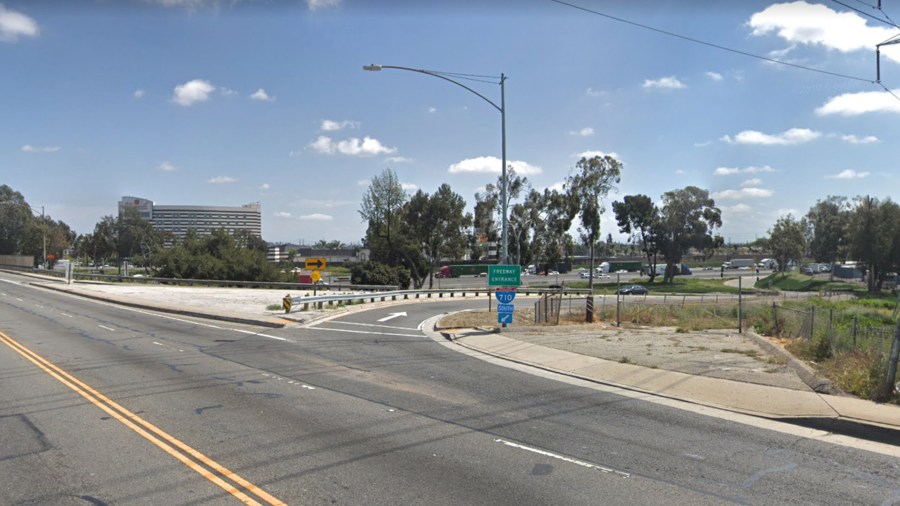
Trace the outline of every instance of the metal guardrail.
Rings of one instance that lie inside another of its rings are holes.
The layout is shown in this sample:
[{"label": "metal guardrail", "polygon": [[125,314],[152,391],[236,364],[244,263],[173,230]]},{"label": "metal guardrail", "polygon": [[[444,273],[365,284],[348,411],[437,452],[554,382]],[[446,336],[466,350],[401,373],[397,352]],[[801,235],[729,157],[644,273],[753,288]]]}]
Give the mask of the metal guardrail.
[{"label": "metal guardrail", "polygon": [[[495,292],[495,287],[467,288],[460,287],[455,289],[397,290],[383,292],[363,294],[348,294],[320,295],[297,297],[285,296],[282,300],[282,306],[288,314],[302,305],[304,311],[309,310],[311,304],[320,309],[326,304],[331,305],[343,303],[352,303],[356,301],[373,303],[377,301],[385,302],[389,299],[393,301],[426,298],[442,298],[446,295],[451,298],[457,296],[466,297],[468,293],[478,298],[483,294],[489,297]],[[590,289],[571,289],[567,288],[563,290],[542,288],[517,287],[517,293],[525,296],[563,293],[568,294],[590,294]]]}]

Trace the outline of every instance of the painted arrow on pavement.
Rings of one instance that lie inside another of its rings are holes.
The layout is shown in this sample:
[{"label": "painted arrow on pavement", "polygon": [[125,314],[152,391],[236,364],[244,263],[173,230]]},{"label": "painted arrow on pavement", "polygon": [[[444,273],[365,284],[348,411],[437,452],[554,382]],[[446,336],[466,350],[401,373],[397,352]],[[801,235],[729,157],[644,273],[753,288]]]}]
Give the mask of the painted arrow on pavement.
[{"label": "painted arrow on pavement", "polygon": [[406,317],[408,313],[404,312],[400,312],[398,313],[391,313],[387,316],[376,321],[380,322],[383,322],[402,316]]}]

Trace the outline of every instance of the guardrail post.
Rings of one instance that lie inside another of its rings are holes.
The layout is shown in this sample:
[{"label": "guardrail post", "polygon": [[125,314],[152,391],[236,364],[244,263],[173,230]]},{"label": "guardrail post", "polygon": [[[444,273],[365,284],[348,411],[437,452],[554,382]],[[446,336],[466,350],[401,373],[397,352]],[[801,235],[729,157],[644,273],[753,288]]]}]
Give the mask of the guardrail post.
[{"label": "guardrail post", "polygon": [[900,360],[900,321],[898,321],[894,334],[889,362],[889,368],[887,380],[887,385],[888,395],[895,387],[896,376],[897,370],[898,360]]}]

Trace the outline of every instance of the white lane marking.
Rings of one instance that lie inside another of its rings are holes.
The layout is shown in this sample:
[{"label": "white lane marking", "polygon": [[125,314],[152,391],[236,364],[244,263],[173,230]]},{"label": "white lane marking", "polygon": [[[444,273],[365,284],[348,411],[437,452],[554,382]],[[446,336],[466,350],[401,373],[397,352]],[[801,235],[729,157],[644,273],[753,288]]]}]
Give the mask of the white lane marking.
[{"label": "white lane marking", "polygon": [[400,317],[401,316],[406,317],[408,313],[404,312],[398,312],[396,313],[391,313],[387,316],[377,320],[379,322],[383,322]]},{"label": "white lane marking", "polygon": [[18,297],[15,297],[16,300],[20,302],[24,302],[24,300]]},{"label": "white lane marking", "polygon": [[315,330],[320,330],[338,332],[365,334],[376,335],[389,336],[412,337],[417,337],[417,334],[406,334],[383,332],[377,332],[357,330],[344,329],[340,329],[330,328],[318,326]]},{"label": "white lane marking", "polygon": [[67,317],[72,318],[73,316],[66,313],[59,313],[63,316]]},{"label": "white lane marking", "polygon": [[338,320],[333,320],[326,323],[335,324],[340,324],[361,326],[370,327],[384,328],[400,330],[420,330],[419,328],[399,327],[395,326],[381,325],[369,323],[350,322]]},{"label": "white lane marking", "polygon": [[537,448],[524,445],[501,439],[495,439],[494,441],[503,445],[527,451],[560,460],[591,469],[596,469],[602,472],[615,474],[621,477],[626,478],[630,477],[630,473],[620,471],[596,464],[569,457]]},{"label": "white lane marking", "polygon": [[115,331],[116,329],[106,326],[98,324],[98,327],[105,329],[109,331]]},{"label": "white lane marking", "polygon": [[44,309],[44,306],[39,304],[36,304],[36,307],[42,309]]}]

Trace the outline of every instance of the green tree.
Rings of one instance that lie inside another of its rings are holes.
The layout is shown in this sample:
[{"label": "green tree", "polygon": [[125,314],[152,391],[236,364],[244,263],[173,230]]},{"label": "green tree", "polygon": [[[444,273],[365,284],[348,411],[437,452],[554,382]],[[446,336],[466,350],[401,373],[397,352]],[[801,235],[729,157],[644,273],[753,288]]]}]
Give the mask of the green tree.
[{"label": "green tree", "polygon": [[783,276],[790,262],[800,262],[806,250],[806,234],[807,224],[804,219],[796,220],[790,213],[788,215],[778,219],[773,228],[769,230],[769,237],[768,244],[773,258],[778,262],[779,268]]},{"label": "green tree", "polygon": [[[629,241],[636,241],[647,259],[648,273],[652,284],[655,278],[659,248],[657,236],[660,225],[660,215],[658,207],[652,202],[651,198],[645,195],[632,195],[624,197],[622,202],[614,202],[612,206],[620,232],[629,235]],[[612,240],[611,234],[607,239],[610,244]]]},{"label": "green tree", "polygon": [[675,264],[680,263],[684,254],[692,248],[700,250],[709,250],[721,244],[721,238],[713,235],[714,230],[722,225],[721,213],[707,191],[693,186],[688,186],[683,189],[666,192],[662,197],[662,206],[660,210],[659,229],[657,237],[659,248],[667,262],[664,282],[668,283],[673,280],[675,273]]},{"label": "green tree", "polygon": [[400,245],[403,239],[402,233],[403,223],[401,212],[408,198],[396,173],[390,169],[385,169],[381,175],[375,176],[365,194],[363,195],[359,212],[363,220],[368,223],[365,241],[366,245],[371,251],[372,259],[391,265],[397,265],[398,261]]},{"label": "green tree", "polygon": [[900,206],[889,199],[882,201],[870,196],[862,196],[855,199],[856,204],[849,218],[849,230],[850,254],[856,260],[864,263],[867,271],[867,284],[869,292],[879,292],[888,272],[896,271],[900,265],[900,214]]},{"label": "green tree", "polygon": [[543,193],[534,190],[530,191],[523,204],[527,214],[532,220],[533,239],[532,246],[535,264],[541,266],[541,271],[546,271],[571,253],[574,245],[571,237],[568,232],[578,211],[577,203],[568,195],[555,190],[545,189]]},{"label": "green tree", "polygon": [[[500,239],[497,222],[502,222],[504,209],[502,200],[503,174],[497,177],[496,184],[490,183],[486,186],[484,191],[476,194],[476,233],[480,232],[483,236],[487,236],[488,241],[496,242]],[[505,201],[508,213],[513,202],[521,198],[521,196],[529,190],[530,184],[526,177],[517,175],[515,169],[509,164],[506,173],[507,192]],[[483,204],[479,210],[478,203]],[[497,219],[493,220],[495,215]]]},{"label": "green tree", "polygon": [[443,183],[431,197],[421,190],[411,197],[404,210],[404,215],[412,240],[417,243],[429,265],[428,276],[430,289],[433,285],[433,274],[434,268],[442,257],[456,259],[464,256],[466,245],[466,237],[465,232],[471,221],[471,217],[465,214],[465,201],[461,196],[453,192],[449,185]]},{"label": "green tree", "polygon": [[23,195],[5,184],[0,186],[0,254],[9,255],[22,253],[21,244],[25,234],[26,227],[33,218],[31,211]]},{"label": "green tree", "polygon": [[622,164],[612,156],[606,155],[589,158],[582,157],[576,164],[576,173],[568,178],[565,185],[570,197],[578,208],[578,213],[585,241],[589,245],[590,264],[589,285],[593,289],[595,246],[600,239],[601,215],[605,209],[603,201],[610,191],[614,191],[620,180]]},{"label": "green tree", "polygon": [[850,207],[845,197],[839,196],[830,196],[823,200],[819,200],[809,211],[806,216],[806,221],[808,225],[808,242],[810,254],[815,261],[833,263],[846,254],[846,243],[850,214]]}]

